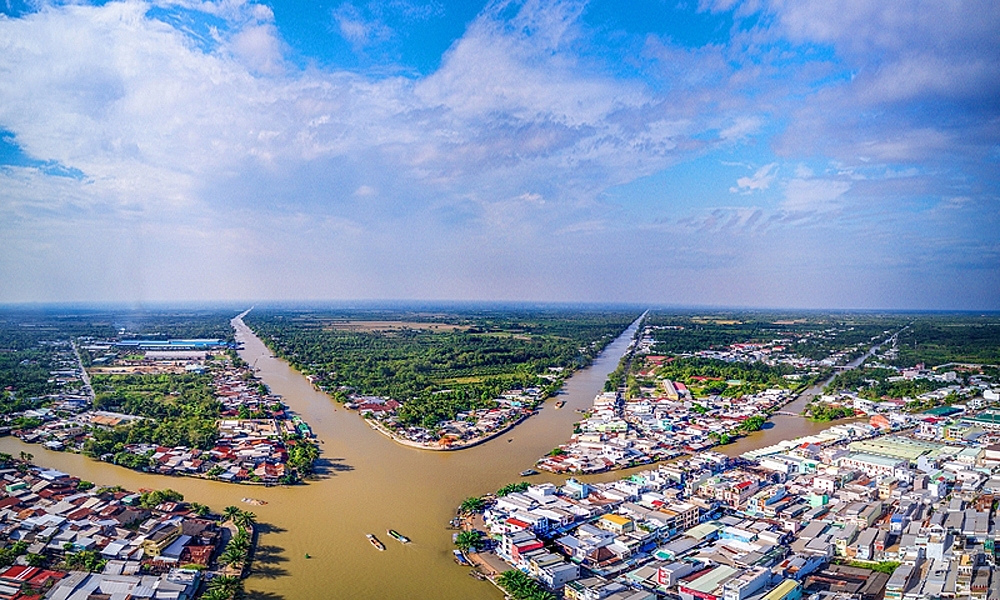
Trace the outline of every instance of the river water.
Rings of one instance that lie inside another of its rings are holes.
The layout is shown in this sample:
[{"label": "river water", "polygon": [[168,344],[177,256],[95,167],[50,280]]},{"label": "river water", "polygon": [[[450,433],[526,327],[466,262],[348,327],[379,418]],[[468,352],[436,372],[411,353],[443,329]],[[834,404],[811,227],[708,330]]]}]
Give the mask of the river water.
[{"label": "river water", "polygon": [[[170,487],[183,493],[186,499],[207,504],[217,511],[232,504],[254,511],[264,526],[252,574],[246,583],[251,597],[262,600],[355,599],[437,599],[502,598],[502,594],[488,583],[477,581],[452,562],[451,532],[445,527],[464,497],[491,492],[508,483],[520,480],[519,471],[532,467],[536,459],[567,439],[580,416],[574,409],[587,409],[624,353],[638,323],[633,324],[602,353],[589,368],[577,372],[567,382],[559,399],[567,401],[563,409],[555,409],[551,398],[538,413],[504,435],[476,447],[455,452],[424,451],[400,446],[372,429],[356,413],[343,409],[280,359],[276,359],[242,322],[236,319],[237,339],[243,342],[242,358],[256,367],[260,378],[310,424],[321,442],[320,479],[303,486],[266,488],[139,473],[74,454],[54,452],[9,437],[0,439],[0,451],[17,454],[21,451],[33,453],[37,464],[56,468],[99,484],[117,484],[129,489]],[[402,547],[384,533],[391,527],[414,540]],[[379,553],[364,537],[369,532],[379,535],[388,549]],[[252,507],[239,503],[246,495],[264,500],[269,504]],[[562,481],[552,474],[532,476],[531,481]],[[595,478],[605,480],[620,477],[621,473],[607,473]]]},{"label": "river water", "polygon": [[[817,434],[837,424],[867,419],[866,417],[828,422],[812,421],[805,417],[778,414],[772,416],[762,429],[739,439],[735,442],[718,448],[719,451],[729,456],[735,457],[749,451],[774,445],[782,441]],[[781,411],[801,415],[806,406],[811,399],[822,394],[823,388],[834,379],[836,375],[807,389],[791,402],[783,407]],[[854,370],[878,350],[882,344],[878,344],[869,349],[866,353],[847,364],[844,370]],[[896,337],[897,333],[882,343],[888,343]]]}]

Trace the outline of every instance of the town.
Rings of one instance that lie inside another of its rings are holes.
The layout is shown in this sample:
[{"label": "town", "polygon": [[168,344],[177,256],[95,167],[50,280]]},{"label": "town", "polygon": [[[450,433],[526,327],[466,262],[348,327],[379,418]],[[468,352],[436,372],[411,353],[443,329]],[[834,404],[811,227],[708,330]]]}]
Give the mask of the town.
[{"label": "town", "polygon": [[91,598],[144,598],[170,600],[188,600],[199,595],[207,600],[229,598],[243,587],[241,578],[249,566],[253,543],[255,515],[232,506],[223,515],[212,515],[204,505],[185,502],[180,494],[171,490],[131,492],[117,487],[100,487],[58,471],[34,466],[26,453],[19,461],[8,455],[0,455],[0,474],[3,493],[0,502],[0,525],[3,537],[11,543],[0,552],[0,598],[7,600]]},{"label": "town", "polygon": [[39,443],[51,450],[81,452],[103,461],[158,474],[191,476],[237,483],[270,485],[296,483],[309,473],[318,453],[309,425],[291,413],[281,397],[270,393],[225,339],[162,340],[123,339],[115,340],[81,339],[78,348],[71,342],[60,343],[60,369],[50,372],[62,389],[55,393],[32,400],[40,406],[5,415],[5,430],[29,443]]},{"label": "town", "polygon": [[[1000,398],[990,365],[945,363],[934,369],[894,367],[884,361],[895,354],[895,335],[868,351],[860,346],[820,365],[796,361],[790,382],[825,378],[826,389],[809,397],[809,404],[846,410],[832,418],[851,417],[820,432],[730,456],[711,450],[753,430],[796,396],[791,386],[724,392],[745,382],[721,380],[716,394],[693,393],[690,386],[703,384],[708,378],[688,374],[688,384],[660,376],[666,366],[685,357],[650,354],[655,346],[647,326],[608,382],[619,389],[598,394],[570,442],[538,461],[538,467],[556,473],[586,474],[656,462],[660,465],[605,483],[568,479],[563,484],[518,482],[485,497],[466,500],[454,524],[465,530],[455,537],[462,559],[514,597],[631,600],[666,598],[715,600],[862,600],[940,598],[1000,598],[1000,578],[993,575],[995,541],[1000,539],[1000,519],[995,498],[1000,496],[1000,410],[991,408]],[[740,344],[710,356],[715,361],[761,363],[763,344]],[[891,397],[900,390],[921,392],[914,396]]]},{"label": "town", "polygon": [[860,423],[833,427],[828,433],[752,452],[736,459],[710,450],[608,483],[584,483],[571,478],[563,485],[522,483],[486,499],[484,511],[465,523],[485,535],[466,547],[484,549],[469,556],[493,577],[514,567],[565,598],[635,600],[669,597],[737,600],[798,598],[804,594],[820,600],[895,598],[1000,598],[1000,579],[992,575],[995,542],[1000,536],[1000,517],[994,497],[1000,493],[1000,411],[990,409],[943,418],[929,415],[899,417],[890,431]]}]

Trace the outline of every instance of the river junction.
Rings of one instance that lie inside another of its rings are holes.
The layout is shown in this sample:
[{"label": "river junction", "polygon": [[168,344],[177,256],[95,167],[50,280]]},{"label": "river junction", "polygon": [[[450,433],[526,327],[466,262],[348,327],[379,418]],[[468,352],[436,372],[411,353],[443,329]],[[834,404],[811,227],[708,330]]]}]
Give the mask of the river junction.
[{"label": "river junction", "polygon": [[[518,474],[566,438],[579,417],[575,409],[587,409],[626,349],[639,323],[634,323],[603,351],[590,367],[577,372],[566,382],[563,393],[547,402],[535,415],[500,437],[458,452],[427,452],[401,446],[373,429],[355,413],[343,409],[269,350],[239,319],[234,319],[237,340],[243,343],[242,358],[255,366],[259,377],[312,427],[323,448],[318,467],[319,479],[303,486],[254,488],[206,480],[139,473],[76,454],[55,452],[10,437],[0,440],[0,450],[15,455],[22,451],[33,453],[37,464],[58,469],[100,484],[119,485],[132,490],[172,488],[182,492],[188,500],[207,504],[218,511],[250,494],[268,503],[252,508],[263,525],[251,577],[247,581],[248,597],[262,600],[350,598],[499,598],[503,595],[492,586],[473,579],[453,563],[451,532],[445,527],[464,498],[489,492],[520,478]],[[769,427],[721,449],[733,455],[795,437],[818,433],[829,425],[791,416],[774,416]],[[390,543],[385,553],[374,550],[364,534],[381,534],[392,528],[413,539],[409,545]],[[585,478],[589,481],[616,480],[629,472],[616,471]],[[562,482],[563,477],[545,474],[530,477],[531,482]],[[565,410],[553,410],[557,399],[566,402]],[[787,408],[795,410],[806,401],[804,396]]]}]

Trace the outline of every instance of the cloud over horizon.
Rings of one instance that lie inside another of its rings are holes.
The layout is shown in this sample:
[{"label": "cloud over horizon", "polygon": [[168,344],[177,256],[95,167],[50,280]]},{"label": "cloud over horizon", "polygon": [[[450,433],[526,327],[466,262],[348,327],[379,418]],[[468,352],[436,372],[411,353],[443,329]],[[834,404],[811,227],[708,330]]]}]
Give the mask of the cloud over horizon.
[{"label": "cloud over horizon", "polygon": [[0,301],[387,298],[600,301],[826,307],[1000,308],[1000,189],[1000,40],[1000,8],[989,2],[922,6],[919,12],[853,2],[729,3],[674,9],[693,23],[688,30],[671,30],[669,8],[648,17],[664,26],[649,31],[603,16],[601,3],[546,0],[489,3],[448,42],[435,67],[421,74],[403,66],[404,41],[456,11],[441,3],[341,4],[328,16],[330,43],[344,39],[369,66],[341,66],[301,52],[301,32],[283,20],[291,7],[235,1],[56,3],[0,19],[0,204]]}]

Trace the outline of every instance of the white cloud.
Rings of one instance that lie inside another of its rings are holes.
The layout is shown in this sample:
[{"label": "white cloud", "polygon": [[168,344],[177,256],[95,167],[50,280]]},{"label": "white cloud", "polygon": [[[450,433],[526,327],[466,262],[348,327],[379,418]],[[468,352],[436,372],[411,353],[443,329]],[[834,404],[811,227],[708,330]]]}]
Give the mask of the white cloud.
[{"label": "white cloud", "polygon": [[766,190],[777,177],[777,163],[771,163],[760,168],[751,177],[742,177],[737,180],[737,187],[730,187],[730,193],[751,193],[755,191]]},{"label": "white cloud", "polygon": [[824,211],[835,207],[838,199],[851,188],[851,183],[844,181],[825,179],[804,179],[796,178],[787,182],[785,189],[785,199],[781,207],[789,211]]}]

